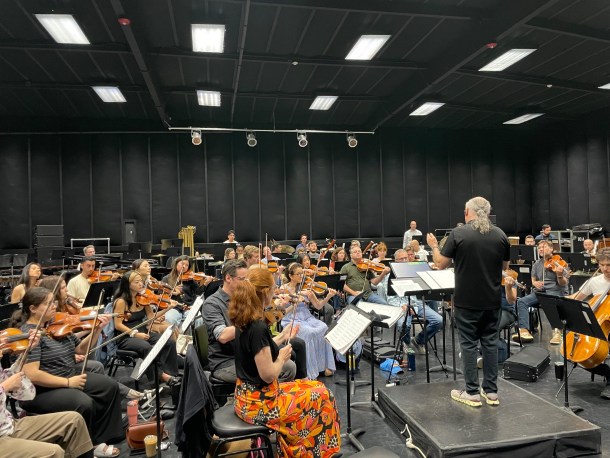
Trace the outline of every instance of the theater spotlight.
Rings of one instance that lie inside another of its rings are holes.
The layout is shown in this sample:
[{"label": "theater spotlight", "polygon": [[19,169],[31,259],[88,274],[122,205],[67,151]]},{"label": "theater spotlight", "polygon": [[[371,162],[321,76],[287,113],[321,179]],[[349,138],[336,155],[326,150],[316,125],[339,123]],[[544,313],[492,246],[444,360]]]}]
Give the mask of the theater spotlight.
[{"label": "theater spotlight", "polygon": [[192,130],[191,133],[191,140],[193,145],[197,146],[201,144],[202,142],[202,135],[200,130]]},{"label": "theater spotlight", "polygon": [[247,138],[247,145],[250,147],[255,147],[257,144],[257,140],[255,136],[254,132],[248,132],[246,136]]},{"label": "theater spotlight", "polygon": [[297,135],[298,145],[303,148],[307,146],[308,144],[308,142],[307,137],[305,132],[298,132]]},{"label": "theater spotlight", "polygon": [[353,134],[348,134],[347,137],[347,142],[349,147],[351,148],[355,148],[358,144],[358,140],[357,140],[355,135]]}]

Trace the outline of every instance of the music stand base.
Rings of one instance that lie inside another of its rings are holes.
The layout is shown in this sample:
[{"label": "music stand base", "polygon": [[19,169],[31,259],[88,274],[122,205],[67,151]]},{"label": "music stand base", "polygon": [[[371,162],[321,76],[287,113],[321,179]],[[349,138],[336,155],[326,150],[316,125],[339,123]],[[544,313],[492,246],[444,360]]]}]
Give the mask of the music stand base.
[{"label": "music stand base", "polygon": [[369,407],[376,411],[379,416],[383,419],[387,418],[380,408],[376,401],[360,401],[358,402],[351,403],[351,407]]},{"label": "music stand base", "polygon": [[[354,396],[356,387],[360,386],[364,386],[371,385],[371,382],[362,380],[351,380],[349,386],[350,384],[350,392],[352,396]],[[343,385],[347,386],[347,382],[340,380],[339,380],[334,383],[337,385]]]},{"label": "music stand base", "polygon": [[584,411],[584,408],[579,406],[563,406],[562,409],[564,409],[566,411],[576,414],[580,412]]},{"label": "music stand base", "polygon": [[362,451],[366,449],[365,448],[357,438],[357,437],[365,432],[363,429],[359,428],[354,430],[345,433],[341,435],[342,438],[346,438],[358,451]]},{"label": "music stand base", "polygon": [[456,369],[451,366],[445,364],[441,366],[434,366],[429,369],[429,372],[446,372],[446,373],[450,372],[454,372],[459,374],[463,374],[462,370],[460,369]]}]

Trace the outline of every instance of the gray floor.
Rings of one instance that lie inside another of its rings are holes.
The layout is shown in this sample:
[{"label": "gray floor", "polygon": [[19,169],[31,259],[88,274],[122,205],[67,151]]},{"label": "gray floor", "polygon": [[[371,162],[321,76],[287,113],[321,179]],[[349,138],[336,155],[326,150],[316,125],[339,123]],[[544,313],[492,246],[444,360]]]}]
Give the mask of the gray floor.
[{"label": "gray floor", "polygon": [[[570,406],[579,405],[585,409],[579,416],[602,428],[602,449],[604,457],[610,457],[610,401],[602,399],[599,395],[604,386],[604,381],[598,376],[595,381],[591,382],[589,373],[577,367],[570,377]],[[381,445],[403,458],[420,456],[405,446],[405,438],[388,420],[383,420],[369,407],[352,408],[352,429],[361,428],[366,431],[358,438],[365,447]],[[564,397],[563,391],[555,398],[561,383],[555,380],[554,371],[551,366],[534,384],[511,380],[517,385],[560,407],[563,406]],[[335,394],[342,424],[342,432],[346,431],[347,424],[346,407],[346,387],[334,382],[345,379],[345,371],[339,371],[332,377],[320,378]],[[550,349],[552,362],[561,359],[558,346],[549,346],[550,331],[547,320],[543,317],[543,332],[534,334],[535,340],[531,345],[537,345]],[[407,372],[400,377],[402,385],[426,383],[425,361],[424,356],[417,355],[417,372]],[[371,386],[357,387],[353,401],[368,401],[371,397]],[[367,360],[361,360],[360,371],[355,377],[359,380],[370,380],[370,366]],[[387,373],[382,373],[376,365],[375,370],[375,382],[378,387],[386,384]],[[447,379],[443,372],[432,372],[431,383],[452,380],[452,372]],[[349,456],[357,451],[345,438],[342,447],[343,456]],[[172,458],[181,456],[173,444],[168,451],[163,452],[164,457]],[[451,345],[448,331],[446,360],[451,364]],[[122,450],[121,457],[129,456],[127,445],[119,444]],[[166,422],[173,438],[173,420]],[[431,354],[430,359],[431,366],[439,364]],[[510,399],[505,399],[500,392],[500,402],[510,402]],[[386,329],[385,337],[391,340],[392,336]],[[439,352],[441,347],[439,338]]]}]

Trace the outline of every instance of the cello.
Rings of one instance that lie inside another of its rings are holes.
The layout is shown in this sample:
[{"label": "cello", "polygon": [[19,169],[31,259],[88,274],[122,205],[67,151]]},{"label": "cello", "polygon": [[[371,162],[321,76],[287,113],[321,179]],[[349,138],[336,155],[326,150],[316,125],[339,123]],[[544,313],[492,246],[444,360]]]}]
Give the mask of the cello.
[{"label": "cello", "polygon": [[[608,340],[603,340],[593,337],[572,332],[568,332],[566,336],[566,347],[568,352],[567,359],[587,369],[591,369],[603,363],[608,356],[610,346]],[[591,307],[603,332],[607,336],[610,332],[610,287],[608,287],[603,294],[593,296],[588,302]],[[563,345],[561,351],[563,356]]]}]

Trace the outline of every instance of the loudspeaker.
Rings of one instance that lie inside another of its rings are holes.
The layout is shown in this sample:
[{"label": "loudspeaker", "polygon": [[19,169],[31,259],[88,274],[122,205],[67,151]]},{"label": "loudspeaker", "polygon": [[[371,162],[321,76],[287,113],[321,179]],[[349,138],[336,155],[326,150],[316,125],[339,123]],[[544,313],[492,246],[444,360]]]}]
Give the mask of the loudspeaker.
[{"label": "loudspeaker", "polygon": [[[35,236],[61,236],[63,239],[64,232],[63,225],[36,225],[34,232]],[[62,243],[63,246],[63,240]]]},{"label": "loudspeaker", "polygon": [[64,240],[63,235],[55,236],[42,236],[38,235],[34,240],[35,247],[64,247]]}]

